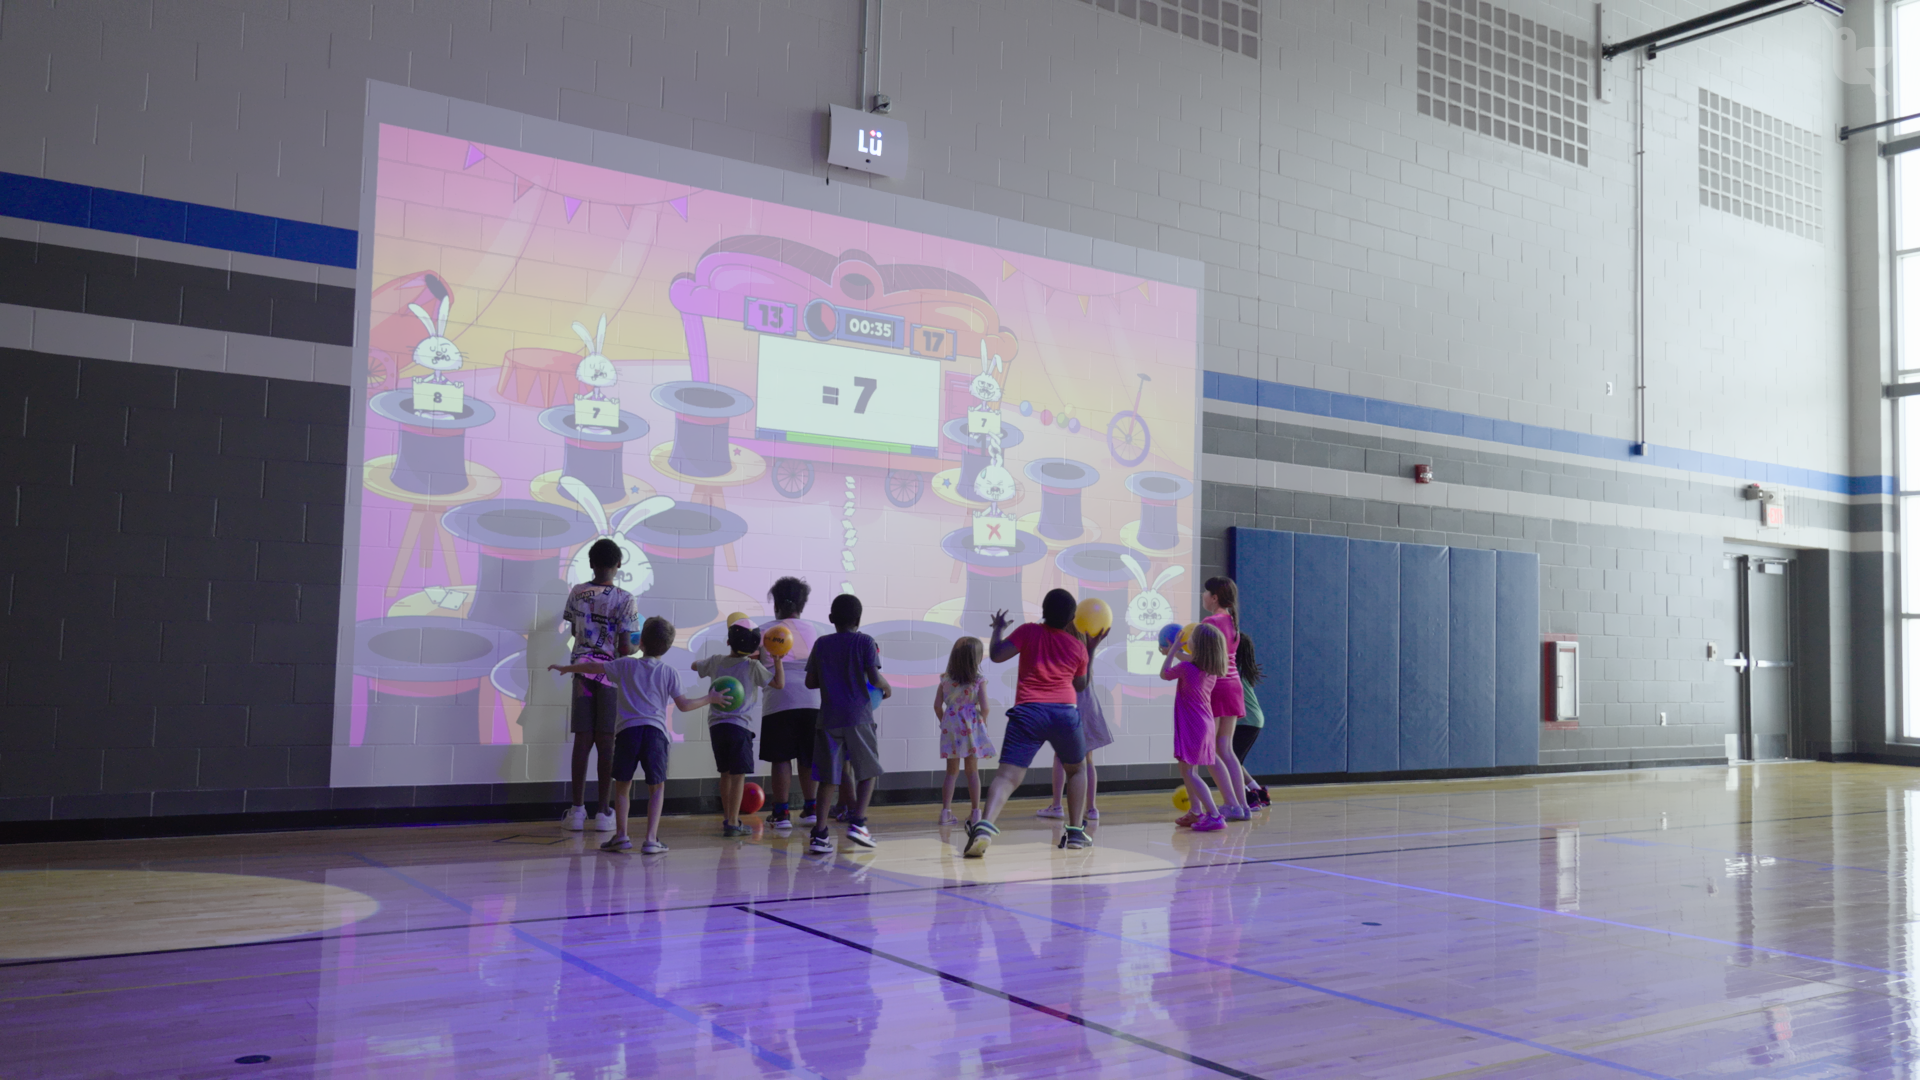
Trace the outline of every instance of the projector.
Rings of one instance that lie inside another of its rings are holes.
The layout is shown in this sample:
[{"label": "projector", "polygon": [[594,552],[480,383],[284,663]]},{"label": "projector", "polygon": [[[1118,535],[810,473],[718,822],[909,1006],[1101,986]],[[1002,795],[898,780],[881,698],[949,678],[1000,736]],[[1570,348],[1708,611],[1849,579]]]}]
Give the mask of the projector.
[{"label": "projector", "polygon": [[909,133],[903,120],[892,116],[869,113],[841,106],[831,106],[828,158],[830,164],[892,178],[904,177],[908,165]]}]

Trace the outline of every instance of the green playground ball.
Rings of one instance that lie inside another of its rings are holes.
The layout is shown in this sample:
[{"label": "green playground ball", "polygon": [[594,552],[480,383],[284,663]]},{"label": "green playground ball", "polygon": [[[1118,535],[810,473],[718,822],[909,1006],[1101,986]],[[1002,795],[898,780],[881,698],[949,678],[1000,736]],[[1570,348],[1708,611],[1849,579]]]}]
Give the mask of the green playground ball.
[{"label": "green playground ball", "polygon": [[745,701],[745,690],[739,680],[732,676],[723,676],[714,680],[711,685],[712,692],[723,695],[723,700],[719,703],[725,711],[735,711],[741,708]]}]

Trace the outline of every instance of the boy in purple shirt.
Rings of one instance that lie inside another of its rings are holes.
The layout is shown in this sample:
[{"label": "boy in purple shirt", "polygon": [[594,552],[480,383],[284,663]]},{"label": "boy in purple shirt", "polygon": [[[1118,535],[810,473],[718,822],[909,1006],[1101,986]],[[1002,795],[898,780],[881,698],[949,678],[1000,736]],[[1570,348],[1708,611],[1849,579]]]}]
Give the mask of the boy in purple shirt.
[{"label": "boy in purple shirt", "polygon": [[818,638],[806,665],[806,688],[819,690],[821,700],[813,754],[813,772],[819,785],[816,797],[822,812],[810,835],[809,852],[825,854],[835,850],[827,830],[825,808],[831,805],[844,767],[850,767],[857,793],[849,810],[847,836],[851,843],[870,848],[876,845],[866,825],[866,813],[876,778],[883,773],[877,754],[877,732],[870,689],[877,689],[881,698],[891,697],[891,686],[880,671],[878,647],[871,637],[858,631],[864,607],[855,595],[844,593],[835,597],[828,612],[836,633]]}]

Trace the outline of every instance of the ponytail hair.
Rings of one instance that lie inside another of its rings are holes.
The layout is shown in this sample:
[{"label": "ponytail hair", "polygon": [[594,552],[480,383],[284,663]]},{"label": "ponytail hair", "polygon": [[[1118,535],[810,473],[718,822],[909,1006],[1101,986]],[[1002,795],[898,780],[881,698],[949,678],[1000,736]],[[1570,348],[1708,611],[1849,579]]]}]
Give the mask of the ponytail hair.
[{"label": "ponytail hair", "polygon": [[1252,685],[1258,684],[1261,679],[1261,670],[1256,658],[1252,636],[1242,631],[1236,649],[1235,665],[1240,675],[1247,684]]},{"label": "ponytail hair", "polygon": [[1221,576],[1207,578],[1203,585],[1204,590],[1213,595],[1220,608],[1228,612],[1237,633],[1240,629],[1237,587],[1232,578]]}]

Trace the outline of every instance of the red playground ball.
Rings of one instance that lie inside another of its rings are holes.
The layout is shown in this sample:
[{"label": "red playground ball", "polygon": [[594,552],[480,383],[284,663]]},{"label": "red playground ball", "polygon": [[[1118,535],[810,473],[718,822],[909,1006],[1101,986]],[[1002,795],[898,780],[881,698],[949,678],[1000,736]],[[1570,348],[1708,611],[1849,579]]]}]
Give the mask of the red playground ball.
[{"label": "red playground ball", "polygon": [[740,808],[740,813],[747,814],[757,812],[764,804],[765,798],[762,788],[755,783],[749,782],[744,785]]}]

